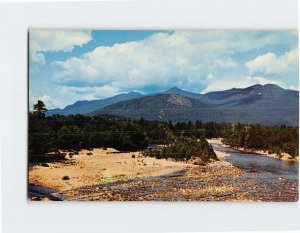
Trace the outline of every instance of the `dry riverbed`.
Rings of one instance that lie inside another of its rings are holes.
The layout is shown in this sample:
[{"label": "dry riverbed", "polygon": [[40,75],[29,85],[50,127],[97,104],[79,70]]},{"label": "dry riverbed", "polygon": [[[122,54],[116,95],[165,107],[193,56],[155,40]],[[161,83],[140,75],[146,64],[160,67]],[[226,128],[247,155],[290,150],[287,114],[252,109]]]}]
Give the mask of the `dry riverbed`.
[{"label": "dry riverbed", "polygon": [[29,177],[29,183],[41,186],[52,188],[58,190],[59,192],[82,187],[89,185],[93,185],[100,184],[145,177],[158,176],[179,171],[194,166],[190,164],[162,159],[159,160],[154,158],[147,157],[143,157],[140,152],[133,152],[123,153],[111,148],[104,149],[94,149],[90,151],[86,150],[81,150],[78,155],[72,155],[71,158],[67,155],[67,160],[59,162],[47,163],[47,165],[38,163],[36,164],[30,164]]},{"label": "dry riverbed", "polygon": [[[177,162],[169,160],[144,157],[138,152],[121,153],[111,148],[105,149],[95,149],[91,151],[83,150],[78,154],[64,161],[44,164],[30,164],[29,175],[29,184],[53,189],[55,198],[51,198],[33,193],[29,195],[29,200],[56,200],[57,195],[64,197],[65,200],[87,200],[110,201],[284,201],[292,201],[298,198],[297,193],[298,186],[289,183],[285,180],[281,180],[282,186],[277,193],[262,184],[255,183],[255,179],[244,175],[244,171],[223,160],[227,153],[217,152],[217,156],[222,160],[213,162],[205,166],[200,166],[182,162]],[[292,190],[286,194],[281,193],[282,188],[290,187],[292,186]]]}]

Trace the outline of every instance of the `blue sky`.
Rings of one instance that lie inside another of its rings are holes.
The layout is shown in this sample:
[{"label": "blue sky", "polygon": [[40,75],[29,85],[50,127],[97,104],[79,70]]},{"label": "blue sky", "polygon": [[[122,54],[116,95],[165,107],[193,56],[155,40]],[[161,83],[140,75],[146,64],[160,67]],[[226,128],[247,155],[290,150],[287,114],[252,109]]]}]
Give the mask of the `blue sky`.
[{"label": "blue sky", "polygon": [[273,83],[286,88],[298,90],[298,37],[296,31],[232,31],[228,30],[168,31],[145,31],[137,30],[133,31],[123,30],[114,31],[100,30],[36,30],[30,30],[29,43],[29,98],[30,108],[39,99],[43,100],[49,109],[58,107],[62,108],[79,100],[89,100],[105,98],[124,92],[137,91],[148,93],[163,91],[176,86],[185,90],[201,93],[212,91],[229,89],[235,87],[246,87],[251,85]]}]

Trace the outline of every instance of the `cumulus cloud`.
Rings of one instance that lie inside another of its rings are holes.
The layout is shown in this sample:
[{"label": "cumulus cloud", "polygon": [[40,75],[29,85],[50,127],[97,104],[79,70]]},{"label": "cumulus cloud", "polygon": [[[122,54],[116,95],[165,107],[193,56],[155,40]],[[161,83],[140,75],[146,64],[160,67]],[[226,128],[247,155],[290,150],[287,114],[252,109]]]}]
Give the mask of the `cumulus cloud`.
[{"label": "cumulus cloud", "polygon": [[245,66],[246,66],[251,74],[259,74],[268,76],[272,76],[274,78],[280,79],[298,78],[298,47],[287,52],[280,56],[277,56],[275,53],[271,52],[258,56],[254,59],[250,61],[246,62]]},{"label": "cumulus cloud", "polygon": [[112,96],[116,94],[118,91],[115,87],[106,85],[104,86],[95,86],[79,87],[67,86],[63,86],[59,88],[59,92],[64,95],[74,96],[73,97],[73,99],[80,100],[92,100],[96,99],[107,98]]},{"label": "cumulus cloud", "polygon": [[275,32],[271,33],[266,33],[251,31],[176,31],[172,33],[157,33],[145,39],[137,41],[118,44],[111,46],[100,46],[80,57],[71,57],[65,61],[53,62],[61,70],[55,73],[54,78],[57,84],[76,87],[95,86],[108,86],[113,87],[116,92],[130,91],[134,89],[146,92],[153,89],[158,90],[164,90],[173,86],[177,86],[192,91],[199,92],[207,88],[211,83],[210,75],[217,70],[220,72],[225,69],[229,69],[239,66],[238,61],[234,60],[233,55],[237,52],[244,52],[285,41],[288,45],[290,43],[288,34]]},{"label": "cumulus cloud", "polygon": [[[296,87],[295,79],[298,79],[298,61],[297,34],[293,31],[193,31],[180,31],[155,33],[146,38],[134,41],[115,44],[111,46],[100,46],[101,42],[98,37],[93,39],[90,31],[78,30],[30,30],[30,75],[36,79],[43,77],[48,80],[43,88],[43,94],[33,96],[34,100],[44,98],[48,108],[57,107],[63,107],[78,100],[89,100],[109,97],[119,93],[135,90],[146,93],[162,91],[177,86],[186,90],[205,93],[209,91],[229,89],[233,87],[246,87],[257,83],[261,84],[272,83],[285,87]],[[75,46],[83,46],[90,41],[96,46],[92,51],[88,51],[77,57],[70,57],[70,53],[62,53],[60,61],[47,62],[44,55],[48,52],[47,57],[58,51],[69,52],[73,50]],[[251,61],[253,54],[258,54],[259,51],[265,51]],[[282,55],[282,49],[288,51]],[[43,72],[47,72],[47,76],[42,76]],[[41,93],[36,88],[34,93]],[[291,82],[286,80],[295,80]]]},{"label": "cumulus cloud", "polygon": [[202,93],[205,93],[213,91],[220,91],[230,89],[234,87],[235,88],[244,88],[248,87],[252,85],[259,84],[263,85],[268,84],[274,84],[278,85],[282,87],[285,87],[284,83],[275,80],[267,79],[263,77],[255,76],[248,76],[246,77],[242,77],[238,80],[228,77],[221,78],[217,78],[211,81],[205,90],[202,91]]},{"label": "cumulus cloud", "polygon": [[33,105],[37,103],[38,100],[40,100],[44,102],[46,106],[47,109],[51,109],[56,107],[58,103],[55,101],[53,101],[51,97],[47,95],[37,95],[31,91],[29,91],[29,109],[31,110],[33,109]]},{"label": "cumulus cloud", "polygon": [[30,58],[32,62],[41,64],[45,64],[44,53],[49,51],[54,52],[62,51],[67,52],[72,51],[75,46],[81,46],[86,43],[92,40],[92,36],[90,30],[59,30],[39,29],[30,30],[29,36],[30,40]]}]

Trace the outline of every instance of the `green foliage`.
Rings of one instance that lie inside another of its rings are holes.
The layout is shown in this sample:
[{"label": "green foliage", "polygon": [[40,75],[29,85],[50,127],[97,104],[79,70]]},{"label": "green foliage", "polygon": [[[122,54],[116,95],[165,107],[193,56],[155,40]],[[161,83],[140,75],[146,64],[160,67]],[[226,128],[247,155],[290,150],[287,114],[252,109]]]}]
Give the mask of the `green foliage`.
[{"label": "green foliage", "polygon": [[131,151],[145,149],[149,144],[160,145],[165,145],[160,149],[145,150],[144,154],[158,158],[173,158],[177,160],[187,160],[195,158],[200,158],[198,163],[206,162],[212,159],[217,159],[213,151],[207,142],[205,138],[214,138],[219,137],[224,138],[224,142],[231,146],[265,150],[280,155],[285,152],[294,157],[298,156],[298,128],[287,126],[269,126],[245,124],[222,123],[210,122],[204,123],[200,121],[193,122],[178,122],[174,125],[172,122],[156,121],[148,121],[143,118],[139,120],[121,119],[111,119],[98,116],[68,115],[55,115],[47,117],[43,115],[46,108],[42,101],[38,101],[33,112],[29,114],[29,155],[44,155],[50,152],[56,152],[58,155],[58,149],[73,150],[74,154],[78,154],[78,150],[82,149],[103,148],[112,147],[124,151]]},{"label": "green foliage", "polygon": [[81,149],[87,149],[103,147],[105,148],[112,147],[121,150],[135,150],[145,148],[149,143],[147,135],[141,126],[136,122],[129,120],[111,120],[96,116],[92,117],[79,115],[70,115],[66,116],[54,115],[55,116],[41,118],[32,113],[29,116],[29,155],[43,155],[52,152],[58,151],[58,149],[73,150],[77,151]]},{"label": "green foliage", "polygon": [[34,114],[38,117],[45,117],[45,113],[48,111],[46,107],[45,106],[44,102],[40,100],[38,100],[36,104],[33,105],[33,114]]},{"label": "green foliage", "polygon": [[242,124],[232,124],[230,128],[228,128],[227,134],[224,139],[224,143],[229,145],[232,147],[244,147],[250,149],[266,150],[270,153],[276,153],[280,157],[283,152],[287,153],[293,157],[299,156],[298,145],[299,145],[298,141],[299,135],[298,128],[287,126],[269,126],[269,127],[256,124],[257,125]]},{"label": "green foliage", "polygon": [[159,159],[162,158],[170,158],[174,159],[178,161],[186,161],[192,159],[196,159],[203,161],[200,163],[206,163],[212,160],[218,160],[213,150],[204,137],[199,139],[193,138],[187,138],[182,136],[177,138],[170,144],[165,146],[160,149],[148,149],[143,151],[143,155],[155,157]]}]

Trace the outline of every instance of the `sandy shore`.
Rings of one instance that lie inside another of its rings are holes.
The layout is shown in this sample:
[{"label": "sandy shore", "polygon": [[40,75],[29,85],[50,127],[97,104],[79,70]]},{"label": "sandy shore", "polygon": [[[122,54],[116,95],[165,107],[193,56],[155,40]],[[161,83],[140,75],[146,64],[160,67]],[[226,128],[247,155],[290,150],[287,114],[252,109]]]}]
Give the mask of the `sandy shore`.
[{"label": "sandy shore", "polygon": [[[80,151],[78,155],[68,156],[66,161],[43,164],[30,164],[29,177],[29,184],[34,187],[37,186],[56,190],[53,195],[62,195],[68,200],[91,200],[112,201],[116,200],[120,201],[145,200],[163,200],[167,201],[182,200],[198,200],[205,201],[207,197],[209,201],[212,196],[217,200],[225,200],[234,198],[236,200],[248,200],[245,194],[238,196],[234,196],[238,189],[231,184],[222,183],[219,179],[226,177],[228,178],[241,175],[242,171],[225,161],[216,161],[204,166],[193,165],[189,163],[179,162],[163,159],[158,159],[142,156],[140,152],[119,153],[118,151],[111,148],[105,149],[94,149],[91,151],[84,150]],[[37,198],[33,195],[30,200],[36,200],[49,201],[50,199],[46,197],[42,198]],[[64,179],[67,175],[68,179]]]},{"label": "sandy shore", "polygon": [[[95,149],[91,151],[81,150],[78,155],[68,156],[65,161],[42,164],[30,164],[29,175],[29,200],[44,201],[57,200],[55,199],[68,200],[109,201],[298,201],[298,182],[277,177],[266,182],[258,182],[257,174],[249,173],[222,159],[229,154],[216,151],[219,161],[215,161],[203,166],[169,160],[144,157],[138,152],[120,153],[113,149]],[[221,143],[220,139],[213,142]]]},{"label": "sandy shore", "polygon": [[240,190],[240,188],[231,182],[222,181],[224,180],[233,180],[236,178],[241,177],[243,173],[240,169],[236,168],[229,163],[224,161],[216,161],[204,166],[193,166],[181,171],[164,175],[144,178],[127,180],[99,185],[92,185],[76,189],[69,190],[61,193],[70,200],[110,201],[249,201],[250,199],[248,193]]},{"label": "sandy shore", "polygon": [[[181,162],[176,162],[163,159],[158,159],[147,157],[143,157],[139,152],[119,153],[117,150],[110,148],[105,149],[94,149],[91,151],[85,150],[81,150],[78,155],[74,155],[70,157],[67,156],[67,160],[62,162],[48,163],[46,167],[41,164],[31,164],[29,174],[29,183],[32,184],[55,189],[59,192],[82,187],[89,185],[93,185],[102,184],[131,179],[163,175],[180,171],[194,166],[194,165]],[[92,153],[92,155],[87,154]]]},{"label": "sandy shore", "polygon": [[[233,147],[233,149],[239,150],[245,152],[258,154],[260,155],[269,157],[282,160],[282,161],[299,162],[299,157],[293,158],[288,154],[286,153],[282,153],[282,157],[280,157],[276,154],[274,153],[269,153],[268,151],[258,150],[249,149],[241,147]],[[210,139],[206,140],[210,143],[213,143],[220,144],[225,147],[229,147],[229,146],[222,143],[221,140],[223,139],[219,138],[213,138],[215,139]],[[220,158],[227,155],[226,153],[218,152],[219,155],[216,155]]]}]

